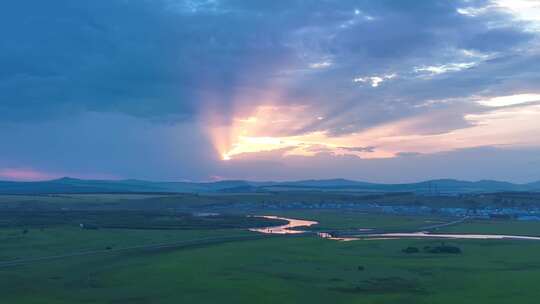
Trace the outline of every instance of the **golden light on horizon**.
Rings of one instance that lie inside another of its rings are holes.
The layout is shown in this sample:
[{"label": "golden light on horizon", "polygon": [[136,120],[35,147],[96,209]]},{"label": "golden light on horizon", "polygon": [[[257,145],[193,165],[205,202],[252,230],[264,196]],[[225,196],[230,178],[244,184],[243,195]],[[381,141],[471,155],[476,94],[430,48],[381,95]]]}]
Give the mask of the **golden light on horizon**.
[{"label": "golden light on horizon", "polygon": [[307,106],[285,105],[260,105],[251,112],[237,116],[230,120],[230,126],[217,125],[210,129],[210,133],[214,146],[222,161],[229,161],[246,154],[266,152],[281,151],[283,156],[312,156],[322,153],[331,153],[337,155],[344,155],[351,154],[365,158],[379,158],[394,157],[393,153],[382,151],[373,151],[363,150],[355,145],[359,141],[350,136],[331,136],[325,131],[309,131],[301,132],[306,126],[323,123],[324,118],[318,113],[313,113]]},{"label": "golden light on horizon", "polygon": [[[222,161],[231,161],[240,160],[249,155],[266,158],[271,157],[316,156],[322,154],[337,156],[354,156],[366,159],[395,158],[402,153],[416,153],[427,154],[483,146],[501,146],[525,143],[536,132],[540,132],[540,125],[534,122],[540,120],[540,108],[535,102],[540,94],[523,94],[485,98],[475,98],[470,101],[486,106],[486,110],[463,115],[464,125],[453,129],[439,131],[430,129],[437,122],[449,118],[450,113],[443,111],[431,111],[396,120],[382,122],[371,127],[348,133],[336,134],[330,131],[343,124],[346,117],[330,117],[320,106],[316,108],[303,103],[283,102],[278,93],[274,92],[249,98],[245,97],[234,103],[233,110],[222,114],[216,108],[210,107],[207,115],[206,126],[218,159]],[[512,105],[512,109],[504,108]],[[254,105],[253,100],[259,100]]]},{"label": "golden light on horizon", "polygon": [[[258,116],[254,119],[243,120],[235,118],[235,123],[228,129],[229,133],[225,134],[227,139],[216,142],[228,142],[231,144],[220,146],[222,150],[218,150],[224,162],[242,158],[246,155],[274,152],[278,154],[269,154],[265,157],[278,156],[302,156],[306,157],[315,156],[322,153],[337,156],[351,155],[366,159],[391,158],[398,156],[402,152],[414,152],[428,154],[467,148],[486,146],[496,146],[536,144],[540,143],[530,142],[531,136],[540,132],[540,125],[535,123],[540,117],[540,105],[530,105],[512,109],[496,110],[483,113],[466,115],[464,119],[470,122],[472,126],[440,133],[424,133],[422,126],[435,118],[429,115],[422,115],[388,123],[356,133],[334,136],[325,131],[316,131],[289,135],[278,132],[288,123],[285,119],[280,123],[268,124],[270,118]],[[373,150],[361,147],[374,146]],[[291,111],[292,117],[297,114]],[[313,120],[317,120],[318,116],[314,116]]]}]

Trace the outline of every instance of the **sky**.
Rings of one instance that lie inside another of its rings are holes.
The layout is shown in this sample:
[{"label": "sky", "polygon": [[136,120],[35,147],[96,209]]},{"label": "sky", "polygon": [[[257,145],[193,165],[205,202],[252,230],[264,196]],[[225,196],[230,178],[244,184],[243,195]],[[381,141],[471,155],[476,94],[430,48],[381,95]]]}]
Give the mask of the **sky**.
[{"label": "sky", "polygon": [[396,183],[441,178],[472,180],[495,179],[522,183],[540,180],[540,0],[419,0],[415,1],[325,0],[129,0],[57,1],[20,0],[3,3],[0,15],[0,180],[46,180],[66,176],[91,179],[137,179],[183,181],[208,181],[229,179],[280,180],[343,178],[375,182]]}]

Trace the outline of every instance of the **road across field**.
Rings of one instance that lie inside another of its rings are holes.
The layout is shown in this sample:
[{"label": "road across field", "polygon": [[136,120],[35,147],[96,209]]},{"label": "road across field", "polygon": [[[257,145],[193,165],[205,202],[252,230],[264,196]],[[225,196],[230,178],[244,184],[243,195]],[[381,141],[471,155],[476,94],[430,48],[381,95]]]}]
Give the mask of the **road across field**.
[{"label": "road across field", "polygon": [[49,261],[73,257],[96,255],[142,250],[151,250],[171,248],[185,248],[194,246],[209,245],[231,242],[264,239],[278,237],[280,236],[278,235],[254,234],[252,235],[225,237],[219,237],[196,239],[176,242],[134,246],[114,249],[105,249],[73,252],[59,255],[47,256],[33,258],[19,259],[7,261],[0,261],[0,267],[19,266],[39,262]]}]

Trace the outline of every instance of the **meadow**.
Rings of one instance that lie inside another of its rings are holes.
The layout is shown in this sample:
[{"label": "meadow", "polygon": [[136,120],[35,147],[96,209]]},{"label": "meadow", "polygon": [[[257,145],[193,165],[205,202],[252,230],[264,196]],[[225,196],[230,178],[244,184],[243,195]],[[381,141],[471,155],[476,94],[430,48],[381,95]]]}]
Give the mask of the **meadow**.
[{"label": "meadow", "polygon": [[0,292],[5,303],[274,303],[278,302],[289,303],[489,303],[535,303],[540,293],[535,284],[540,278],[540,263],[537,259],[540,243],[511,241],[456,241],[452,243],[462,248],[463,253],[459,255],[442,254],[438,255],[424,253],[406,254],[400,251],[407,246],[423,247],[437,242],[428,240],[381,240],[338,242],[308,236],[304,237],[285,237],[257,240],[220,243],[189,247],[101,254],[0,268]]},{"label": "meadow", "polygon": [[[291,236],[267,236],[248,231],[246,225],[268,224],[247,222],[238,214],[224,215],[213,229],[206,219],[192,218],[184,214],[174,222],[189,221],[189,225],[171,224],[169,217],[143,216],[138,212],[73,212],[56,221],[44,216],[29,217],[25,223],[12,218],[14,213],[3,211],[1,217],[4,223],[0,228],[0,285],[1,303],[25,304],[102,303],[430,303],[537,303],[540,292],[536,286],[540,276],[540,242],[507,240],[452,240],[445,243],[461,248],[461,254],[419,252],[404,253],[403,248],[437,246],[441,241],[425,239],[369,240],[342,242],[318,238],[314,234]],[[370,228],[392,230],[411,229],[448,220],[436,217],[365,214],[359,211],[311,210],[276,210],[272,214],[320,221],[312,230]],[[474,220],[444,228],[443,231],[475,233],[524,233],[530,235],[540,235],[540,223],[532,222]],[[95,214],[99,214],[99,229],[82,229],[76,224],[82,219],[94,219]],[[137,225],[136,229],[106,225],[111,222]],[[67,256],[63,254],[78,252],[89,254]],[[53,257],[45,260],[32,260],[41,257]],[[45,218],[47,225],[38,225]],[[141,223],[151,225],[145,230]]]}]

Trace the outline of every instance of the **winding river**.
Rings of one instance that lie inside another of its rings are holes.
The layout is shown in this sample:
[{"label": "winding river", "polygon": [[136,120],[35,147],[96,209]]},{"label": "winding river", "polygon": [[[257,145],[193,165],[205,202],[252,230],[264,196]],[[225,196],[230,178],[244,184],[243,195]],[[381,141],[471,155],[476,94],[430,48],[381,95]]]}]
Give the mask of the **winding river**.
[{"label": "winding river", "polygon": [[[515,235],[491,234],[448,234],[430,233],[426,231],[418,231],[420,232],[402,233],[370,233],[361,234],[351,237],[335,237],[326,232],[318,232],[317,235],[322,238],[333,240],[342,241],[368,240],[383,239],[423,238],[440,239],[473,239],[496,240],[540,240],[540,237]],[[271,219],[276,219],[288,221],[288,224],[277,226],[258,228],[254,228],[248,229],[251,231],[268,234],[296,234],[309,233],[307,231],[296,228],[309,227],[319,223],[316,221],[312,221],[275,216],[267,215],[258,217],[261,217]]]},{"label": "winding river", "polygon": [[415,238],[445,239],[473,239],[496,240],[501,240],[505,239],[514,240],[540,240],[540,237],[513,235],[484,234],[447,234],[431,233],[423,231],[424,232],[402,233],[391,233],[369,234],[361,235],[353,238],[341,239],[341,240],[384,239],[392,239]]},{"label": "winding river", "polygon": [[269,234],[295,234],[306,233],[307,231],[298,230],[293,228],[303,227],[307,227],[312,226],[319,223],[316,221],[303,220],[297,219],[289,218],[267,215],[263,216],[256,216],[262,218],[283,220],[288,221],[288,224],[277,226],[258,228],[254,228],[248,229],[251,231]]}]

